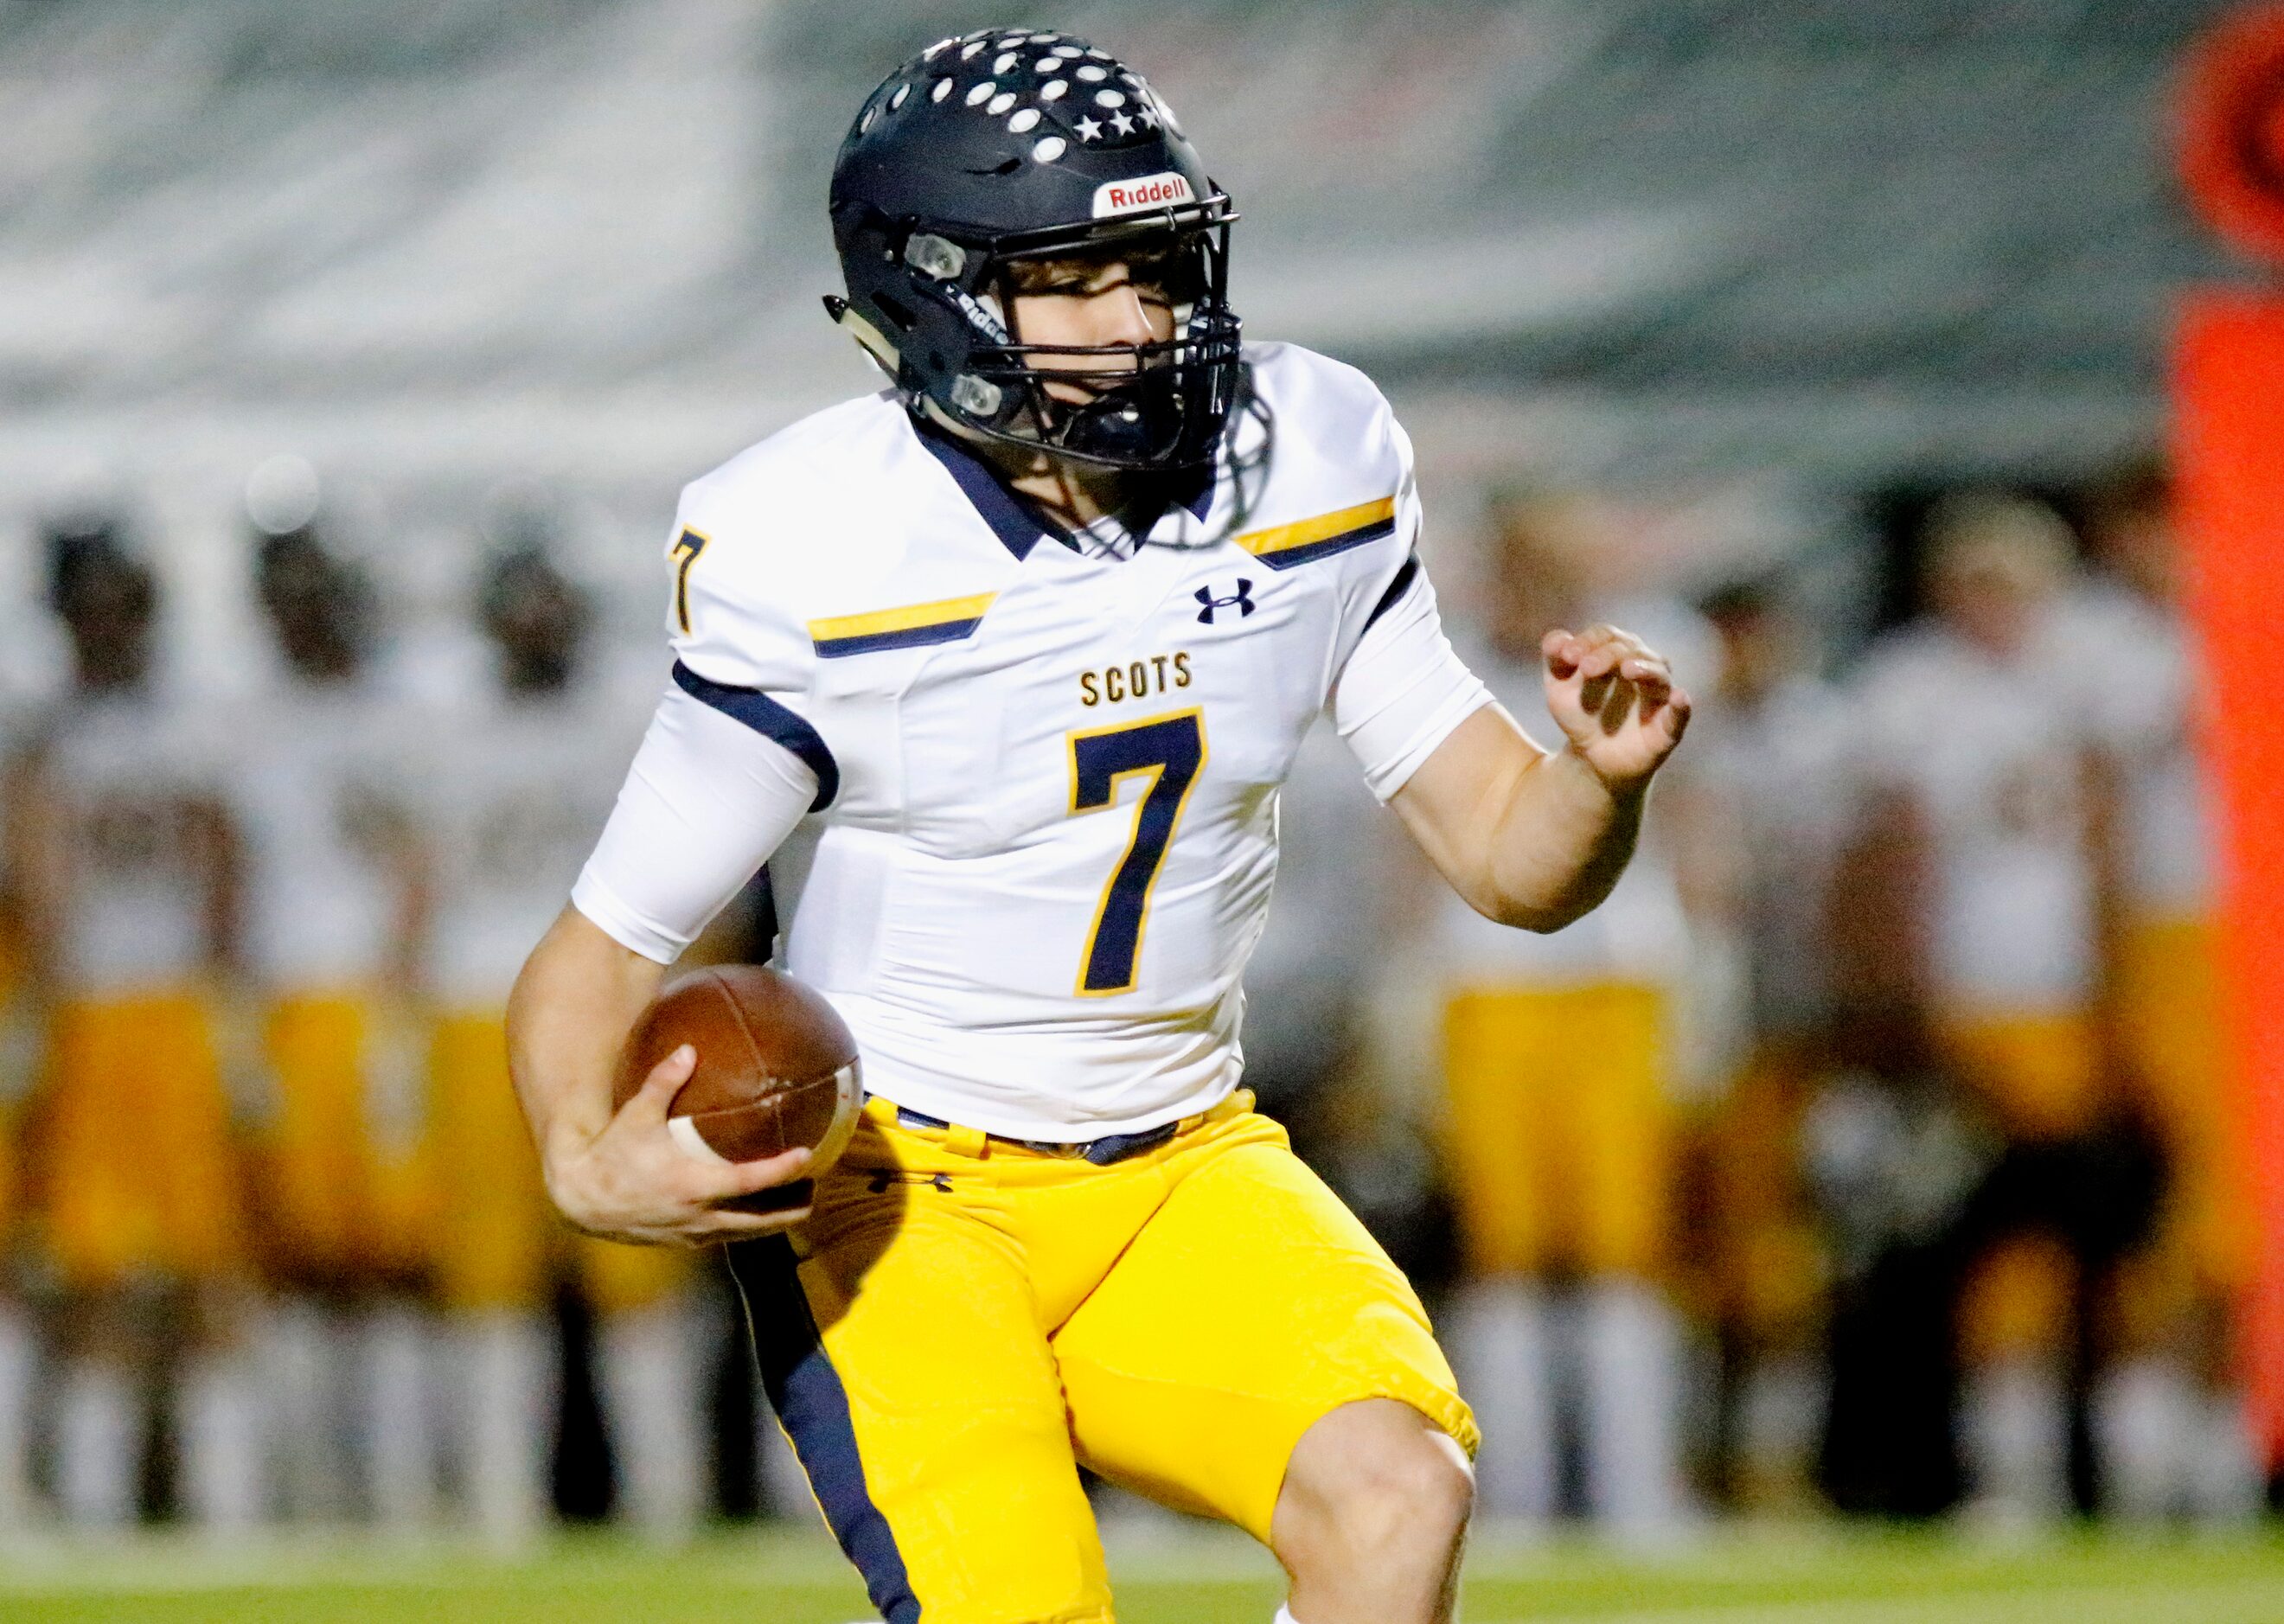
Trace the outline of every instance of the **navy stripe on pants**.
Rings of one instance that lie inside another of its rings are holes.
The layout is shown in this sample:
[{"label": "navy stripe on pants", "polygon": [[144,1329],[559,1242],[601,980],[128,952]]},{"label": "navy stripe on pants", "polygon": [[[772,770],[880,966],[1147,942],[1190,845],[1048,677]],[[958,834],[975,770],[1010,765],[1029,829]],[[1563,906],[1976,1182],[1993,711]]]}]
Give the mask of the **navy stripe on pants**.
[{"label": "navy stripe on pants", "polygon": [[919,1624],[921,1611],[891,1528],[871,1498],[842,1383],[826,1355],[797,1273],[797,1261],[788,1240],[774,1236],[727,1246],[728,1263],[743,1295],[766,1395],[789,1436],[836,1540],[864,1578],[871,1600],[887,1624]]}]

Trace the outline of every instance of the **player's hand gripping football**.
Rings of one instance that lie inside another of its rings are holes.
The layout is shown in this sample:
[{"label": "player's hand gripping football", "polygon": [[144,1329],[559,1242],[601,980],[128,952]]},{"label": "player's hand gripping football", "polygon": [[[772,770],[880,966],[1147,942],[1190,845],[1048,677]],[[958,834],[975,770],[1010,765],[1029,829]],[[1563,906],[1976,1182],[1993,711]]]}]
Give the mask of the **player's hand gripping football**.
[{"label": "player's hand gripping football", "polygon": [[1633,635],[1605,623],[1581,631],[1551,630],[1542,641],[1545,696],[1550,711],[1566,736],[1568,751],[1589,766],[1613,793],[1639,792],[1680,741],[1690,718],[1689,695],[1674,685],[1667,660]]},{"label": "player's hand gripping football", "polygon": [[631,1243],[692,1247],[774,1232],[801,1222],[810,1214],[806,1203],[781,1212],[743,1211],[723,1204],[792,1183],[805,1175],[812,1152],[801,1146],[764,1159],[731,1163],[702,1161],[683,1148],[668,1128],[669,1108],[697,1065],[695,1050],[685,1043],[660,1061],[601,1131],[583,1145],[549,1157],[550,1192],[568,1221],[585,1233]]}]

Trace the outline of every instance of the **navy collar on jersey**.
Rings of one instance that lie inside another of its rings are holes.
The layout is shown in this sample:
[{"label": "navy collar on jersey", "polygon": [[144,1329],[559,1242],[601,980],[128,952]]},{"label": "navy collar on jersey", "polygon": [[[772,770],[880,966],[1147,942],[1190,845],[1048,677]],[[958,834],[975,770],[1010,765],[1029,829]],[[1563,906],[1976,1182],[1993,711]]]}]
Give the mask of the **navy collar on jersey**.
[{"label": "navy collar on jersey", "polygon": [[[1023,560],[1041,538],[1052,538],[1073,547],[1071,538],[1032,503],[1007,486],[993,467],[937,426],[913,413],[909,419],[920,443],[942,464],[976,511],[1016,559]],[[1216,485],[1216,467],[1210,464],[1180,473],[1169,488],[1169,505],[1179,504],[1202,522],[1210,507]]]}]

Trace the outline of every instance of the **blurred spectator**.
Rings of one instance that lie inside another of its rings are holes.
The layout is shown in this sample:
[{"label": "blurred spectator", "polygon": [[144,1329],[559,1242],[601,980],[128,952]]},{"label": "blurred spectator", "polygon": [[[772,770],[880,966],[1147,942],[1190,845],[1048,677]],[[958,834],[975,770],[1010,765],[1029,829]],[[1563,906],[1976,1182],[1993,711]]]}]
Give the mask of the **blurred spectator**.
[{"label": "blurred spectator", "polygon": [[[554,918],[608,813],[653,695],[614,692],[590,644],[591,605],[536,543],[526,539],[488,561],[481,587],[480,619],[496,655],[494,685],[436,725],[422,816],[435,854],[438,898],[425,980],[439,1011],[432,1060],[429,1132],[442,1196],[436,1281],[452,1331],[459,1403],[452,1413],[473,1515],[489,1538],[512,1545],[536,1532],[544,1513],[555,1366],[546,1313],[564,1247],[509,1081],[503,1025],[505,999],[524,958]],[[695,1325],[685,1300],[690,1261],[684,1254],[581,1240],[574,1250],[598,1317],[599,1396],[627,1505],[643,1526],[669,1537],[687,1532],[698,1513],[703,1468]]]},{"label": "blurred spectator", "polygon": [[2172,1175],[2155,1245],[2127,1265],[2112,1327],[2123,1355],[2100,1390],[2093,1420],[2107,1505],[2130,1518],[2244,1516],[2256,1504],[2257,1483],[2228,1360],[2229,1313],[2247,1278],[2253,1236],[2245,1172],[2228,1109],[2212,921],[2209,824],[2191,738],[2199,698],[2178,600],[2181,571],[2163,469],[2133,468],[2097,488],[2085,507],[2085,533],[2098,572],[2063,597],[2053,627],[2054,655],[2099,727],[2097,829],[2103,838],[2103,1035],[2116,1077],[2163,1144]]},{"label": "blurred spectator", "polygon": [[[1444,990],[1443,1067],[1450,1158],[1470,1281],[1449,1323],[1456,1366],[1485,1433],[1478,1464],[1483,1508],[1496,1516],[1542,1520],[1557,1511],[1566,1335],[1575,1329],[1577,1426],[1587,1509],[1615,1534],[1650,1540],[1676,1532],[1685,1519],[1678,1470],[1680,1331],[1660,1281],[1670,1261],[1673,995],[1688,970],[1690,940],[1655,804],[1637,855],[1611,896],[1585,919],[1548,937],[1506,928],[1474,915],[1456,895],[1440,894],[1434,929]],[[1597,550],[1613,544],[1583,506],[1508,502],[1497,510],[1483,646],[1469,660],[1504,706],[1542,740],[1560,738],[1545,707],[1540,638],[1556,626],[1578,629],[1604,616],[1592,601]],[[1648,613],[1609,613],[1689,669],[1675,644],[1695,642],[1686,611],[1647,605]]]},{"label": "blurred spectator", "polygon": [[[1874,983],[1849,988],[1858,1008],[1924,1010],[1940,1050],[2014,1144],[2053,1144],[2091,1132],[2102,1111],[2100,1058],[2094,1020],[2096,871],[2089,817],[2086,755],[2092,724],[2042,651],[2069,559],[2068,534],[2052,511],[2025,500],[1980,495],[1951,498],[1929,516],[1925,563],[1932,613],[1888,637],[1868,656],[1854,686],[1860,773],[1867,799],[1861,841],[1879,857],[1850,871],[1879,883],[1839,903],[1852,929],[1875,938],[1852,959]],[[2067,1442],[2064,1380],[2075,1267],[2053,1226],[2032,1223],[2007,1237],[1978,1262],[1961,1314],[1967,1384],[1962,1428],[1969,1491],[1977,1512],[2008,1522],[2048,1520],[2065,1509]]]},{"label": "blurred spectator", "polygon": [[108,530],[52,537],[51,604],[66,626],[75,659],[75,688],[56,708],[26,766],[16,809],[16,892],[27,911],[33,975],[51,1010],[49,1060],[37,1117],[35,1206],[43,1252],[65,1292],[64,1375],[56,1425],[59,1490],[66,1515],[84,1527],[117,1527],[135,1518],[143,1478],[144,1400],[159,1370],[175,1377],[178,1501],[211,1529],[243,1529],[262,1510],[256,1396],[240,1339],[249,1258],[212,995],[233,970],[239,894],[235,839],[218,792],[221,764],[215,741],[154,671],[157,578]]},{"label": "blurred spectator", "polygon": [[409,1292],[436,1237],[423,1232],[417,1167],[418,1035],[414,984],[429,892],[404,784],[411,758],[406,717],[379,692],[369,669],[372,591],[363,574],[332,554],[306,524],[257,542],[255,592],[281,658],[278,678],[240,714],[231,740],[230,800],[246,845],[246,963],[270,1088],[254,1126],[251,1201],[260,1259],[278,1297],[267,1328],[268,1391],[278,1499],[288,1513],[340,1519],[362,1499],[385,1525],[412,1526],[432,1517],[436,1445],[426,1391],[427,1338]]},{"label": "blurred spectator", "polygon": [[1693,918],[1733,937],[1746,965],[1747,1035],[1740,1065],[1707,1126],[1704,1159],[1709,1276],[1725,1366],[1723,1484],[1749,1507],[1798,1507],[1806,1503],[1823,1399],[1819,1350],[1823,1263],[1802,1170],[1801,1120],[1811,1084],[1823,1066],[1833,994],[1823,905],[1847,814],[1848,715],[1836,691],[1817,675],[1810,643],[1771,579],[1732,583],[1701,605],[1719,641],[1718,678],[1698,698],[1689,735],[1688,792],[1699,810],[1691,832],[1701,846]]}]

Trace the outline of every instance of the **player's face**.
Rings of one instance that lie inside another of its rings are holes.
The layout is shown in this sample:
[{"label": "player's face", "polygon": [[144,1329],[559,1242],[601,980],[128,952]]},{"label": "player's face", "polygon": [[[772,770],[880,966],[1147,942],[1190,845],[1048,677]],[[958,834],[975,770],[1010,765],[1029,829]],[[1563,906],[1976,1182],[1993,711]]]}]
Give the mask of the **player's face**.
[{"label": "player's face", "polygon": [[1938,567],[1934,582],[1936,607],[1967,640],[2002,658],[2011,658],[2028,641],[2045,595],[2044,583],[2036,570],[1995,549],[1988,550],[1969,546]]},{"label": "player's face", "polygon": [[345,570],[317,556],[291,556],[278,559],[262,572],[260,594],[282,651],[294,666],[314,677],[337,677],[349,675],[357,663],[362,602],[357,582]]},{"label": "player's face", "polygon": [[511,661],[567,671],[577,657],[587,621],[586,605],[575,589],[551,572],[534,571],[523,575],[490,604],[485,618],[487,630]]},{"label": "player's face", "polygon": [[67,625],[82,683],[95,688],[130,688],[140,684],[149,669],[155,602],[150,582],[138,572],[122,568],[95,571],[76,588],[67,612]]},{"label": "player's face", "polygon": [[[1122,365],[1117,357],[1052,353],[1056,348],[1130,350],[1172,340],[1177,308],[1195,296],[1184,284],[1193,276],[1193,256],[1171,247],[1162,251],[1013,262],[1007,271],[1010,324],[1019,344],[1049,347],[1032,360],[1042,370],[1095,375]],[[1045,386],[1052,395],[1068,403],[1083,403],[1098,391],[1084,377],[1076,376],[1068,382],[1051,381]],[[1139,365],[1138,353],[1122,361],[1126,371]]]},{"label": "player's face", "polygon": [[1713,623],[1721,645],[1722,665],[1720,684],[1724,691],[1748,701],[1766,692],[1780,678],[1791,662],[1792,651],[1789,629],[1779,614],[1765,605],[1756,605],[1719,616]]},{"label": "player's face", "polygon": [[1560,513],[1534,504],[1497,515],[1485,623],[1493,643],[1507,659],[1535,665],[1545,633],[1559,625],[1577,625],[1578,601],[1583,591],[1577,557],[1581,538],[1564,532]]}]

